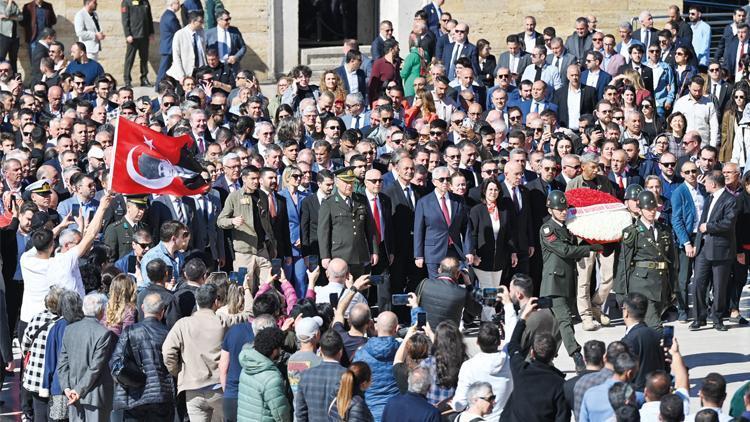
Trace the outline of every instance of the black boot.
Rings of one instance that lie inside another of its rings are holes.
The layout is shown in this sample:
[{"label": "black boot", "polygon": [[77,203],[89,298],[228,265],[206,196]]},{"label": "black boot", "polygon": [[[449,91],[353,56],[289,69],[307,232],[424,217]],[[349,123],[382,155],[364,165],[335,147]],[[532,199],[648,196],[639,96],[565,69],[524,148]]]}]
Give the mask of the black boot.
[{"label": "black boot", "polygon": [[581,373],[586,369],[586,365],[584,360],[583,357],[579,351],[575,351],[571,356],[573,358],[575,365],[575,369],[576,373],[580,374]]}]

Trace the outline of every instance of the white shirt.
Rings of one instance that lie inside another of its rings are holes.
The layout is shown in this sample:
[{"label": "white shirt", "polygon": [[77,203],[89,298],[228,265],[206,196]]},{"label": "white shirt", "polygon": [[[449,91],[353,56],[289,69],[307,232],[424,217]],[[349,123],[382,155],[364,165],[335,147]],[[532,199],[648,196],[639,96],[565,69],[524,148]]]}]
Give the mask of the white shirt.
[{"label": "white shirt", "polygon": [[740,67],[741,57],[741,53],[744,45],[744,54],[746,55],[750,52],[748,49],[749,44],[747,40],[743,43],[738,43],[736,54],[735,63],[735,69],[736,81],[742,80],[742,72]]},{"label": "white shirt", "polygon": [[349,93],[359,93],[358,77],[357,76],[356,70],[352,71],[349,71],[345,65],[347,79],[349,87]]},{"label": "white shirt", "polygon": [[685,183],[691,196],[693,202],[696,210],[693,224],[692,232],[696,234],[698,227],[702,213],[705,199],[698,190],[697,185],[694,187],[687,183]]},{"label": "white shirt", "polygon": [[718,200],[721,195],[725,190],[725,188],[721,188],[712,194],[712,200],[711,200],[707,216],[706,221],[709,221],[712,212]]},{"label": "white shirt", "polygon": [[665,70],[657,63],[646,62],[645,64],[650,68],[652,69],[653,77],[654,84],[655,84],[654,88],[656,88],[656,84],[658,84],[662,74]]},{"label": "white shirt", "polygon": [[47,279],[54,280],[53,284],[63,288],[75,291],[83,298],[85,296],[85,292],[78,262],[80,255],[78,247],[74,247],[63,253],[56,253],[49,261],[49,266],[47,272]]},{"label": "white shirt", "polygon": [[515,55],[510,54],[509,57],[509,64],[510,72],[513,73],[518,73],[518,71],[519,57]]},{"label": "white shirt", "polygon": [[385,237],[385,224],[383,214],[384,210],[382,204],[377,196],[366,190],[365,193],[368,200],[368,204],[373,215],[373,217],[375,216],[374,209],[374,203],[377,202],[379,218],[380,220],[380,236],[381,242]]},{"label": "white shirt", "polygon": [[450,57],[451,63],[446,64],[450,67],[451,65],[455,67],[455,62],[459,57],[463,47],[463,43],[454,43],[454,48],[452,52]]},{"label": "white shirt", "polygon": [[694,422],[696,414],[701,410],[706,409],[711,409],[716,411],[719,417],[719,422],[730,422],[734,420],[731,416],[722,413],[722,409],[720,408],[701,407],[694,413],[685,416],[684,422]]},{"label": "white shirt", "polygon": [[512,188],[508,183],[504,181],[503,183],[504,183],[507,189],[511,196],[511,200],[512,199],[515,191],[516,201],[518,202],[518,206],[519,210],[524,208],[523,207],[522,198],[519,187]]},{"label": "white shirt", "polygon": [[28,322],[37,314],[41,312],[45,309],[45,298],[55,278],[51,279],[48,276],[48,271],[50,260],[37,258],[37,249],[33,248],[23,253],[20,259],[20,265],[24,282],[24,289],[20,313],[20,320],[24,322]]},{"label": "white shirt", "polygon": [[[660,409],[660,401],[650,401],[643,404],[640,409],[640,415],[641,421],[648,422],[655,421],[659,421]],[[689,414],[689,395],[687,390],[681,388],[674,391],[675,394],[682,399],[685,415]]]},{"label": "white shirt", "polygon": [[[340,301],[346,288],[343,284],[331,282],[324,286],[315,286],[316,304],[326,303],[330,304],[330,294],[333,293],[337,294]],[[352,307],[359,303],[367,304],[367,299],[360,293],[356,293],[345,313],[347,317],[350,311],[351,311]]]},{"label": "white shirt", "polygon": [[709,144],[717,148],[719,144],[719,126],[717,113],[713,101],[707,96],[702,96],[699,100],[695,100],[690,94],[686,94],[675,102],[673,109],[673,113],[678,111],[685,115],[687,122],[687,126],[686,131],[696,130],[700,135],[702,140],[701,147]]},{"label": "white shirt", "polygon": [[524,41],[525,49],[526,51],[530,51],[535,47],[536,43],[536,36],[534,32],[532,32],[531,35],[524,33]]},{"label": "white shirt", "polygon": [[436,98],[436,94],[432,92],[436,109],[436,113],[438,117],[442,120],[449,122],[451,114],[455,111],[456,108],[452,101],[449,101],[447,97],[445,97],[441,100]]},{"label": "white shirt", "polygon": [[567,124],[569,129],[576,130],[579,128],[579,120],[581,113],[580,109],[581,107],[581,99],[582,91],[580,87],[578,89],[574,89],[569,85],[568,92],[567,100],[568,112],[568,119]]},{"label": "white shirt", "polygon": [[596,72],[589,71],[586,82],[585,83],[586,85],[596,89],[598,81],[600,75],[600,71],[597,70]]},{"label": "white shirt", "polygon": [[530,111],[531,113],[535,112],[537,113],[541,113],[545,108],[544,104],[541,103],[533,99],[532,100],[530,107]]},{"label": "white shirt", "polygon": [[231,50],[231,37],[228,29],[223,29],[217,26],[217,32],[220,60],[223,64],[227,59]]},{"label": "white shirt", "polygon": [[[448,214],[451,218],[452,220],[452,208],[449,193],[446,192],[444,195],[445,197],[445,201]],[[434,190],[434,193],[437,198],[438,202],[438,206],[440,207],[440,211],[442,214],[442,201],[440,193],[436,190]]]},{"label": "white shirt", "polygon": [[184,224],[187,220],[187,215],[185,207],[183,202],[181,198],[173,195],[169,195],[170,200],[175,211],[177,217],[182,217],[181,220]]}]

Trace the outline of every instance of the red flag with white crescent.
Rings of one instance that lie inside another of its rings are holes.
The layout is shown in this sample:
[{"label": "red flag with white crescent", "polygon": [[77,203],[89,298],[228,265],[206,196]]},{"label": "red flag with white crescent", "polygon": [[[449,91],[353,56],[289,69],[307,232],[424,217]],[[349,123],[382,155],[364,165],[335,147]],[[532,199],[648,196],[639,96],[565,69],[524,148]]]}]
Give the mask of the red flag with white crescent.
[{"label": "red flag with white crescent", "polygon": [[171,137],[134,123],[120,116],[115,133],[111,181],[111,191],[124,194],[146,194],[151,193],[184,196],[202,194],[210,190],[210,185],[201,175],[202,168],[188,149],[194,142],[190,136]]}]

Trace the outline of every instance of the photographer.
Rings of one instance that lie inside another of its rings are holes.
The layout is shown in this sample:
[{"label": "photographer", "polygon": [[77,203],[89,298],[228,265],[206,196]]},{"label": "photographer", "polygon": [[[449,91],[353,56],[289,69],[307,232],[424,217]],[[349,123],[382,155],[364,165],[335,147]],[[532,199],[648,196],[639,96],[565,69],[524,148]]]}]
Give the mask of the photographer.
[{"label": "photographer", "polygon": [[412,325],[417,324],[417,314],[421,312],[426,313],[426,319],[431,327],[436,327],[441,321],[451,321],[459,326],[463,311],[467,312],[473,316],[477,316],[481,311],[481,305],[474,299],[471,289],[472,284],[466,271],[461,269],[458,259],[451,257],[446,257],[441,261],[436,278],[429,278],[422,281],[417,288],[416,293],[409,293],[409,306],[411,307]]}]

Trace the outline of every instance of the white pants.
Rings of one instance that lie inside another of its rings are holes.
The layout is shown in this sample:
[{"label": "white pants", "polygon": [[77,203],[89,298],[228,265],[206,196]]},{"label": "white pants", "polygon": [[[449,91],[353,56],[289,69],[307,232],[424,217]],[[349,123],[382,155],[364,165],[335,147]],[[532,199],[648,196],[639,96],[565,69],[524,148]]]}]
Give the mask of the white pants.
[{"label": "white pants", "polygon": [[[498,288],[501,283],[502,271],[486,271],[475,268],[472,268],[477,278],[480,289],[489,288]],[[490,321],[496,312],[494,307],[487,306],[483,306],[481,317],[481,321]]]}]

